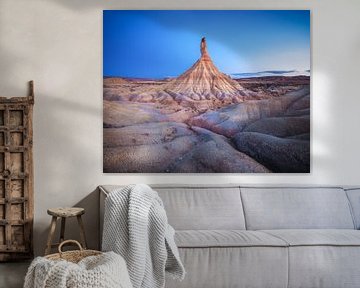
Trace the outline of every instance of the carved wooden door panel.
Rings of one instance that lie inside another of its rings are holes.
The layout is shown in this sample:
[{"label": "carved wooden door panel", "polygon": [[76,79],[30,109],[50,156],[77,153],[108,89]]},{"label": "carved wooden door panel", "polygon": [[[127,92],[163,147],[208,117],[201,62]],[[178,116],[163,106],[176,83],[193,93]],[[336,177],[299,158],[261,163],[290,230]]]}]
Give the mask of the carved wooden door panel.
[{"label": "carved wooden door panel", "polygon": [[5,261],[21,259],[32,257],[33,252],[32,241],[33,211],[33,171],[32,148],[32,111],[34,98],[32,94],[27,97],[16,97],[10,98],[0,97],[0,261]]}]

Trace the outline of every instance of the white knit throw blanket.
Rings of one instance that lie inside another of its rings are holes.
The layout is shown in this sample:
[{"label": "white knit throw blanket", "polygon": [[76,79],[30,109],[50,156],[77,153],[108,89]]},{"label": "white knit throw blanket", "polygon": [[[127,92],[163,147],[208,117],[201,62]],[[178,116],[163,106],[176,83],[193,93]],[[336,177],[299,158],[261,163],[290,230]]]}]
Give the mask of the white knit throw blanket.
[{"label": "white knit throw blanket", "polygon": [[160,288],[165,287],[165,271],[170,274],[173,278],[181,280],[185,277],[185,271],[180,259],[177,247],[174,240],[174,229],[168,224],[166,213],[164,209],[162,201],[156,191],[152,190],[149,186],[142,184],[127,186],[109,194],[105,201],[105,207],[104,224],[102,246],[102,251],[113,251],[121,255],[126,261],[131,281],[134,288]]},{"label": "white knit throw blanket", "polygon": [[34,259],[29,268],[25,278],[24,288],[87,288],[91,287],[104,288],[132,288],[132,287],[124,259],[120,256],[112,252],[111,252],[96,256],[90,256],[83,259],[77,264],[69,262],[63,260],[55,261],[42,257],[38,257]]}]

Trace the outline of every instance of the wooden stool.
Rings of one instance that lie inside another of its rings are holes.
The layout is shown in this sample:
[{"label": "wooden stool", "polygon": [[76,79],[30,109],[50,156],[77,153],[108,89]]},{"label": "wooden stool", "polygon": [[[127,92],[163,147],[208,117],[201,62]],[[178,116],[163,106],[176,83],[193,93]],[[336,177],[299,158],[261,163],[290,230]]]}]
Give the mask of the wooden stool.
[{"label": "wooden stool", "polygon": [[[87,247],[85,235],[84,227],[81,216],[85,213],[84,208],[72,207],[74,208],[51,208],[47,210],[47,213],[52,216],[51,224],[47,242],[46,250],[45,251],[45,255],[48,255],[51,251],[51,247],[56,247],[64,240],[65,226],[66,222],[66,218],[73,217],[77,217],[78,222],[80,230],[81,243],[84,249]],[[62,218],[61,219],[60,242],[52,244],[52,241],[56,227],[58,217]]]}]

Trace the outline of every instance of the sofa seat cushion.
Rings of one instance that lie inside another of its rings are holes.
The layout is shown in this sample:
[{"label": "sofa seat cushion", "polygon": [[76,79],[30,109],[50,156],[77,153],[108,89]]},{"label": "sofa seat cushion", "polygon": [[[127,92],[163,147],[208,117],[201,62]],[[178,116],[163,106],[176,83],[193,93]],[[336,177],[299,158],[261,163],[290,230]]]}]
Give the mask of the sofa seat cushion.
[{"label": "sofa seat cushion", "polygon": [[288,243],[289,271],[288,288],[310,288],[314,287],[321,288],[337,288],[341,287],[358,288],[360,281],[360,231],[343,229],[325,229],[309,230],[305,229],[303,230],[269,230],[263,231]]},{"label": "sofa seat cushion", "polygon": [[290,230],[262,230],[262,232],[275,237],[284,241],[290,246],[321,246],[325,245],[332,246],[360,246],[360,231],[356,230],[344,229],[292,229]]},{"label": "sofa seat cushion", "polygon": [[183,281],[174,280],[170,275],[166,280],[166,288],[246,288],[287,288],[288,280],[288,251],[289,247],[262,246],[256,247],[197,247],[179,248],[179,254],[186,271],[186,275]]},{"label": "sofa seat cushion", "polygon": [[175,241],[179,247],[183,248],[212,247],[233,247],[272,246],[286,247],[288,246],[286,242],[276,237],[264,232],[258,231],[230,230],[180,230],[176,232],[175,237]]}]

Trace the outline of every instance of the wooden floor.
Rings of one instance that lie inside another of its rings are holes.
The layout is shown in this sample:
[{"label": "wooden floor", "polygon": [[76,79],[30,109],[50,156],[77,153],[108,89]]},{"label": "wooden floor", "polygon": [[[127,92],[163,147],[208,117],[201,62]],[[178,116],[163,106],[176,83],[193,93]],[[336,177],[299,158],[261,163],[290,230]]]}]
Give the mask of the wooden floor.
[{"label": "wooden floor", "polygon": [[23,286],[24,278],[26,274],[28,266],[30,265],[30,262],[16,262],[14,263],[0,263],[0,287],[13,288],[22,288]]}]

